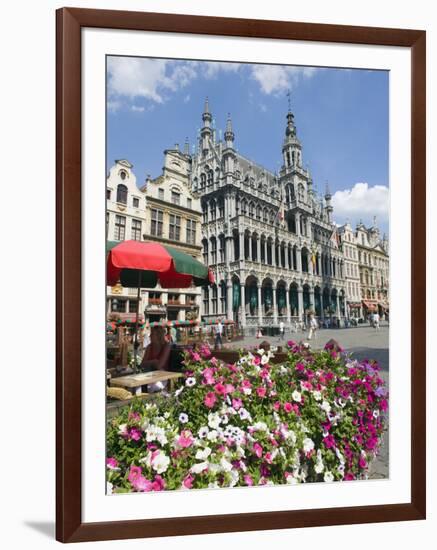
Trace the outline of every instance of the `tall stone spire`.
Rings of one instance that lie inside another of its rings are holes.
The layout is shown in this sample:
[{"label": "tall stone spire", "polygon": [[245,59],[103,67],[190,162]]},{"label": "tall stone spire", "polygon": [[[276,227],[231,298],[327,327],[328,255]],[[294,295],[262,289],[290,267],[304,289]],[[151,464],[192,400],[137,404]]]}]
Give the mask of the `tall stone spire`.
[{"label": "tall stone spire", "polygon": [[294,121],[294,116],[291,110],[291,95],[289,90],[287,94],[288,100],[288,111],[286,116],[287,122],[284,141],[282,149],[284,166],[286,171],[302,166],[302,155],[301,150],[302,148],[296,134],[296,127]]},{"label": "tall stone spire", "polygon": [[203,125],[200,131],[201,139],[201,149],[203,156],[207,155],[210,147],[210,143],[212,139],[213,134],[212,127],[212,116],[209,105],[209,100],[207,96],[205,100],[204,110],[202,116]]},{"label": "tall stone spire", "polygon": [[226,143],[226,147],[229,148],[233,148],[234,144],[235,135],[234,134],[232,126],[232,121],[229,113],[228,112],[228,116],[226,126],[226,130],[224,134],[224,138]]}]

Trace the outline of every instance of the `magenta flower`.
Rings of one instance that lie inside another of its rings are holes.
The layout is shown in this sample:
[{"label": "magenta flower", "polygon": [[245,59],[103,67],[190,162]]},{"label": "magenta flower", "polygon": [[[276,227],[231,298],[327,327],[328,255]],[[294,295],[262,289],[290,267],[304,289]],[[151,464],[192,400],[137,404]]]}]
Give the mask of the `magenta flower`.
[{"label": "magenta flower", "polygon": [[291,403],[287,402],[283,405],[283,407],[285,411],[285,412],[290,413],[293,409],[293,405]]},{"label": "magenta flower", "polygon": [[254,452],[257,457],[260,458],[262,457],[263,450],[262,446],[258,443],[255,443],[253,447]]},{"label": "magenta flower", "polygon": [[204,403],[206,407],[210,408],[214,407],[215,403],[216,403],[217,399],[216,395],[212,392],[210,392],[206,394],[204,399]]},{"label": "magenta flower", "polygon": [[329,434],[329,435],[323,438],[323,442],[326,447],[326,448],[331,449],[329,448],[335,447],[335,439],[333,435],[331,434]]},{"label": "magenta flower", "polygon": [[187,489],[192,489],[193,485],[194,478],[195,477],[190,474],[189,474],[184,478],[183,482],[183,486]]},{"label": "magenta flower", "polygon": [[264,387],[258,387],[256,390],[258,396],[262,398],[265,397],[266,393],[266,388]]},{"label": "magenta flower", "polygon": [[253,486],[254,483],[252,478],[249,474],[245,474],[243,478],[247,486]]},{"label": "magenta flower", "polygon": [[253,365],[257,366],[258,365],[260,364],[261,360],[260,356],[259,355],[255,355],[252,361]]},{"label": "magenta flower", "polygon": [[132,483],[137,479],[142,476],[142,471],[141,467],[135,466],[131,466],[130,469],[128,477],[128,481]]},{"label": "magenta flower", "polygon": [[235,398],[233,398],[232,401],[232,405],[235,410],[237,410],[242,407],[243,403],[241,399]]},{"label": "magenta flower", "polygon": [[143,492],[149,492],[154,490],[153,487],[153,483],[145,478],[144,476],[140,475],[140,476],[134,479],[131,483],[135,490]]},{"label": "magenta flower", "polygon": [[276,401],[273,406],[274,410],[277,411],[280,409],[281,403],[278,401]]},{"label": "magenta flower", "polygon": [[129,438],[135,441],[139,441],[141,438],[141,431],[137,428],[131,428],[129,431]]},{"label": "magenta flower", "polygon": [[219,394],[220,395],[225,395],[226,393],[226,387],[221,383],[217,383],[214,387],[215,392]]},{"label": "magenta flower", "polygon": [[197,362],[199,362],[201,359],[201,357],[199,353],[195,352],[192,355],[192,359]]},{"label": "magenta flower", "polygon": [[154,480],[152,484],[152,490],[155,491],[160,491],[164,490],[165,486],[165,482],[161,475],[156,475]]},{"label": "magenta flower", "polygon": [[109,469],[114,469],[118,468],[118,462],[115,458],[111,457],[109,458],[107,458],[106,464]]},{"label": "magenta flower", "polygon": [[176,442],[179,447],[183,448],[187,448],[191,446],[194,441],[192,434],[190,430],[183,430],[180,435],[177,439]]}]

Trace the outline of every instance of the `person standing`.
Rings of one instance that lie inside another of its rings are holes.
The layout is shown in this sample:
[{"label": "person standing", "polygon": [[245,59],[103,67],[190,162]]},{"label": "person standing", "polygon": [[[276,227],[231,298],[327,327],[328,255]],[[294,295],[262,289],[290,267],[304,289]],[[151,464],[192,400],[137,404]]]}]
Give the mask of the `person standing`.
[{"label": "person standing", "polygon": [[281,320],[279,324],[279,339],[282,340],[284,339],[284,322]]},{"label": "person standing", "polygon": [[318,324],[316,319],[314,315],[312,314],[310,314],[309,319],[309,330],[308,339],[310,340],[314,334],[314,338],[316,338],[316,332],[318,328]]},{"label": "person standing", "polygon": [[223,325],[221,319],[219,319],[215,327],[215,346],[216,350],[221,348],[223,344],[222,343]]},{"label": "person standing", "polygon": [[375,329],[375,330],[379,330],[379,324],[380,322],[379,313],[375,312],[373,315],[373,325]]}]

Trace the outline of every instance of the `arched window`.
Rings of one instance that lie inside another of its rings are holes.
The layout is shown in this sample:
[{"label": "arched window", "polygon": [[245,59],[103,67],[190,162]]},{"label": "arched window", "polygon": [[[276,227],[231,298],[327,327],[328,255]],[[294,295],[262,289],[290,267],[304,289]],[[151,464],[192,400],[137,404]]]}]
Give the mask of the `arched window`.
[{"label": "arched window", "polygon": [[263,211],[263,221],[266,222],[268,221],[268,213],[267,208],[264,208]]},{"label": "arched window", "polygon": [[219,218],[223,218],[224,216],[224,200],[225,199],[221,198],[218,200],[218,204]]},{"label": "arched window", "polygon": [[254,205],[252,201],[249,205],[249,216],[253,218],[254,216]]},{"label": "arched window", "polygon": [[117,188],[117,201],[118,203],[127,204],[128,191],[127,187],[123,184],[119,184]]},{"label": "arched window", "polygon": [[241,202],[241,213],[244,215],[248,214],[247,213],[247,203],[245,199],[244,198]]},{"label": "arched window", "polygon": [[216,204],[215,200],[212,200],[210,205],[211,219],[213,222],[216,218]]},{"label": "arched window", "polygon": [[207,185],[210,186],[213,184],[214,174],[212,169],[208,171],[207,180]]},{"label": "arched window", "polygon": [[287,162],[287,166],[290,166],[291,162],[290,158],[290,154],[287,150],[286,156]]},{"label": "arched window", "polygon": [[269,220],[272,225],[274,223],[275,215],[273,210],[270,210]]},{"label": "arched window", "polygon": [[258,205],[256,208],[256,218],[257,220],[261,220],[261,207]]},{"label": "arched window", "polygon": [[298,187],[298,197],[300,202],[304,202],[305,200],[305,191],[304,186],[301,182]]},{"label": "arched window", "polygon": [[202,173],[200,177],[200,186],[201,190],[204,190],[206,185],[206,177],[205,173]]}]

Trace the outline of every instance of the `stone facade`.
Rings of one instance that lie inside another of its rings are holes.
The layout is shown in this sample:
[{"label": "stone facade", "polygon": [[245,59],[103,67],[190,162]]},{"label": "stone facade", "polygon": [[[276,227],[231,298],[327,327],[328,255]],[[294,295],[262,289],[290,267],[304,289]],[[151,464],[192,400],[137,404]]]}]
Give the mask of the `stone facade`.
[{"label": "stone facade", "polygon": [[203,215],[202,233],[203,259],[214,271],[217,285],[203,291],[202,317],[207,319],[224,316],[240,323],[243,327],[276,326],[282,320],[286,325],[304,320],[308,312],[314,311],[319,318],[345,316],[347,312],[344,255],[339,245],[337,229],[332,220],[331,195],[327,189],[323,198],[314,193],[310,171],[303,167],[302,147],[297,135],[294,117],[290,109],[287,114],[285,133],[282,149],[282,166],[279,173],[274,173],[241,155],[235,148],[235,137],[230,116],[227,121],[224,141],[216,141],[208,99],[205,104],[197,150],[192,159],[191,185],[201,195]]},{"label": "stone facade", "polygon": [[361,290],[361,295],[363,306],[363,314],[365,318],[370,312],[377,311],[382,316],[389,311],[389,256],[388,241],[385,235],[381,239],[379,230],[376,223],[376,219],[374,219],[373,227],[367,228],[361,223],[357,224],[356,234],[356,238],[358,253],[360,276]]},{"label": "stone facade", "polygon": [[340,242],[340,246],[344,256],[345,267],[344,272],[346,283],[346,297],[348,305],[348,312],[349,318],[353,318],[358,319],[363,317],[363,311],[361,298],[360,275],[358,248],[356,241],[356,236],[350,222],[338,228]]}]

